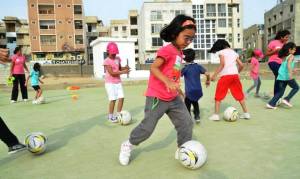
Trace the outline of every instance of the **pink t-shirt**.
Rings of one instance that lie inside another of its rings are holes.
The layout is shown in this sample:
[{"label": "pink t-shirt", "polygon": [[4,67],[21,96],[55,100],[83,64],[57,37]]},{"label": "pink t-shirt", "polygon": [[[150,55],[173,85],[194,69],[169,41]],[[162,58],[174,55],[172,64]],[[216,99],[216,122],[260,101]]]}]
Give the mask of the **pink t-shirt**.
[{"label": "pink t-shirt", "polygon": [[[179,84],[180,82],[180,78],[181,74],[180,70],[183,56],[182,51],[179,51],[171,44],[168,45],[163,47],[159,49],[157,53],[157,57],[160,57],[164,59],[164,63],[160,66],[160,71],[167,77],[172,81],[173,81]],[[177,97],[179,93],[177,92],[179,91],[168,91],[166,86],[163,82],[158,79],[151,73],[149,78],[148,87],[145,95],[151,97],[156,97],[164,101],[170,101]]]},{"label": "pink t-shirt", "polygon": [[14,55],[11,57],[12,61],[13,63],[14,61],[14,66],[12,72],[14,74],[23,74],[25,73],[24,69],[24,65],[26,61],[25,56],[21,55],[20,56],[18,55]]},{"label": "pink t-shirt", "polygon": [[[114,58],[116,59],[110,59],[108,56],[104,61],[104,66],[111,66],[113,72],[119,72],[120,62],[121,64],[121,59],[118,57]],[[105,82],[107,83],[111,83],[116,84],[121,82],[121,80],[120,76],[116,77],[111,76],[108,71],[105,71]]]},{"label": "pink t-shirt", "polygon": [[[281,49],[282,48],[284,44],[279,40],[273,40],[268,44],[268,48],[272,50],[279,49]],[[279,64],[283,63],[282,62],[282,59],[278,57],[278,53],[276,53],[270,56],[268,61],[269,63],[271,62],[275,62]]]},{"label": "pink t-shirt", "polygon": [[253,79],[257,79],[259,76],[259,61],[254,57],[252,57],[251,60],[251,66],[250,77]]},{"label": "pink t-shirt", "polygon": [[225,49],[224,49],[216,53],[219,55],[222,55],[224,58],[224,62],[225,64],[223,69],[221,70],[220,75],[220,76],[231,75],[238,74],[237,62],[236,61],[239,56],[235,51],[229,48]]}]

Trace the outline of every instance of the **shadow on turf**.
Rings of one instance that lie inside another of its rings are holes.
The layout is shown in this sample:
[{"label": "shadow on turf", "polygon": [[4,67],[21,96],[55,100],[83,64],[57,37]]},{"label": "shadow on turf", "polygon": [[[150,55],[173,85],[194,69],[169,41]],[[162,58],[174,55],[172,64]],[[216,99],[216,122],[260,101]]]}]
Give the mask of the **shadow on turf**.
[{"label": "shadow on turf", "polygon": [[[132,152],[132,160],[133,160],[139,156],[142,152],[148,152],[163,149],[161,148],[165,148],[171,144],[176,138],[176,131],[174,130],[172,130],[166,137],[158,142],[152,144],[142,148],[139,148],[139,147]],[[174,146],[174,151],[175,153],[176,146]]]}]

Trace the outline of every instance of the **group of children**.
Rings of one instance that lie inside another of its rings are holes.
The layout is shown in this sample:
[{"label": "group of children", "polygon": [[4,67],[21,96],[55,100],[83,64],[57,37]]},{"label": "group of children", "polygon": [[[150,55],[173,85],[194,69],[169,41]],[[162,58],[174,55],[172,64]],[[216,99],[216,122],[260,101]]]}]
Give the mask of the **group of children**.
[{"label": "group of children", "polygon": [[[243,70],[244,66],[240,59],[238,54],[232,49],[226,40],[217,40],[213,45],[210,52],[217,54],[220,60],[220,64],[211,76],[204,67],[194,62],[196,52],[192,49],[185,49],[193,40],[195,36],[196,30],[195,20],[191,17],[183,15],[178,15],[173,19],[171,23],[162,29],[159,36],[166,42],[170,42],[169,44],[160,48],[157,52],[156,59],[151,66],[150,71],[150,75],[146,92],[145,112],[144,119],[130,132],[129,139],[122,142],[119,157],[120,164],[128,166],[133,148],[150,137],[156,126],[160,118],[166,113],[177,130],[177,144],[179,148],[184,143],[192,139],[192,134],[193,122],[191,114],[191,105],[193,105],[195,122],[200,122],[200,113],[198,101],[203,95],[200,76],[202,74],[206,76],[206,86],[210,86],[210,81],[215,81],[220,75],[215,92],[215,107],[214,114],[208,118],[214,121],[220,120],[220,108],[221,102],[226,96],[229,90],[234,98],[239,102],[243,110],[239,118],[246,119],[251,119],[250,115],[246,106],[245,97],[256,87],[255,97],[260,97],[259,91],[261,83],[259,73],[259,59],[263,58],[263,54],[261,50],[254,50],[251,60],[251,66],[250,75],[255,83],[244,93],[239,74]],[[120,74],[128,74],[130,70],[126,67],[122,68],[120,64],[120,60],[116,55],[118,51],[116,44],[110,43],[107,47],[108,58],[104,62],[106,72],[105,85],[110,103],[109,106],[109,120],[115,123],[114,109],[115,101],[119,100],[117,112],[121,112],[124,99],[124,95],[120,78]],[[287,97],[281,101],[291,107],[290,100],[296,93],[299,87],[294,78],[293,72],[294,66],[294,59],[293,55],[296,47],[294,43],[286,43],[280,51],[279,56],[285,60],[280,68],[278,77],[280,89],[278,93],[275,93],[273,99],[266,105],[269,109],[281,98],[287,85],[290,85],[293,89]],[[184,76],[185,86],[185,94],[180,90],[180,77]],[[181,69],[182,60],[186,62],[183,68]],[[175,154],[175,158],[178,159],[178,149]]]}]

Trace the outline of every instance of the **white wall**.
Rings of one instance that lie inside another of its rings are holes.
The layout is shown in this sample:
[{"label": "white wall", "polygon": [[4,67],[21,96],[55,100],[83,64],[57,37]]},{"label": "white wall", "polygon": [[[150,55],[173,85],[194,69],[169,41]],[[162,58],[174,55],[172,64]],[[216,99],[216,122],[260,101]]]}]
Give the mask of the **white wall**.
[{"label": "white wall", "polygon": [[106,47],[108,43],[112,41],[116,43],[118,45],[119,53],[118,55],[121,59],[121,66],[126,66],[128,62],[128,65],[131,69],[129,76],[125,75],[120,76],[123,78],[131,77],[129,78],[148,77],[150,72],[146,71],[136,71],[135,62],[135,43],[137,39],[133,38],[110,38],[102,37],[104,38],[99,38],[90,43],[93,49],[94,65],[94,76],[97,78],[103,78],[105,73],[104,72],[104,68],[103,63],[105,59],[104,58],[104,52],[106,52]]}]

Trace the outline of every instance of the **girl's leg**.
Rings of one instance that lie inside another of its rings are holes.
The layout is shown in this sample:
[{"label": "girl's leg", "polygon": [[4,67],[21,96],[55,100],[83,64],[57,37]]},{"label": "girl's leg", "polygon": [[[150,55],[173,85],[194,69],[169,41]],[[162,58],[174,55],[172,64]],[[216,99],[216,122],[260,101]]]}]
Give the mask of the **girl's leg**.
[{"label": "girl's leg", "polygon": [[219,114],[220,110],[220,107],[221,101],[215,101],[215,114]]},{"label": "girl's leg", "polygon": [[284,99],[288,101],[289,102],[294,95],[299,91],[299,86],[296,81],[295,79],[291,79],[293,80],[289,80],[288,83],[288,84],[292,89],[288,95],[288,97],[287,95]]},{"label": "girl's leg", "polygon": [[256,80],[253,80],[253,85],[251,86],[250,87],[246,92],[248,95],[256,86],[257,88],[257,84]]},{"label": "girl's leg", "polygon": [[40,89],[39,88],[36,95],[36,99],[40,97],[41,97],[42,93],[42,90]]},{"label": "girl's leg", "polygon": [[260,77],[259,76],[257,80],[256,93],[257,97],[259,94],[260,87],[261,85],[261,81]]},{"label": "girl's leg", "polygon": [[200,119],[200,112],[199,105],[198,101],[193,101],[192,104],[193,104],[194,114],[194,118],[196,119]]},{"label": "girl's leg", "polygon": [[239,102],[242,108],[244,113],[248,113],[248,111],[246,105],[245,100],[243,100],[239,101]]},{"label": "girl's leg", "polygon": [[280,64],[279,64],[275,62],[271,62],[268,64],[273,73],[275,78],[274,81],[274,97],[276,92],[277,93],[279,90],[279,86],[277,78],[278,74],[278,71],[280,67]]},{"label": "girl's leg", "polygon": [[4,122],[0,116],[0,139],[8,146],[6,147],[10,147],[19,143],[19,142],[16,136],[12,133]]},{"label": "girl's leg", "polygon": [[186,97],[185,98],[185,104],[187,108],[189,113],[190,113],[191,105],[192,102]]},{"label": "girl's leg", "polygon": [[193,123],[191,116],[185,106],[180,97],[176,97],[176,99],[170,102],[169,109],[168,107],[167,113],[173,124],[174,125],[177,132],[177,143],[178,147],[179,147],[186,142],[192,139],[192,135]]},{"label": "girl's leg", "polygon": [[[153,97],[147,97],[146,99],[145,110],[145,114],[144,118],[138,126],[133,129],[130,135],[129,142],[134,145],[137,145],[149,138],[153,132],[159,120],[164,114],[168,109],[171,102],[165,102]],[[187,108],[183,105],[182,108],[186,109]],[[191,118],[189,114],[188,113],[188,118]],[[183,103],[181,99],[181,101],[182,105]]]},{"label": "girl's leg", "polygon": [[23,100],[27,100],[28,99],[28,95],[27,88],[25,85],[26,80],[25,75],[26,74],[22,74],[21,76],[20,74],[20,82],[19,80],[20,84],[20,85],[22,97]]},{"label": "girl's leg", "polygon": [[121,112],[122,110],[123,105],[124,101],[124,98],[120,98],[119,100],[118,98],[117,112]]},{"label": "girl's leg", "polygon": [[13,82],[13,86],[12,90],[11,99],[13,101],[17,101],[18,97],[18,89],[19,79],[19,75],[13,75],[14,79],[15,78]]},{"label": "girl's leg", "polygon": [[273,107],[275,107],[278,100],[283,96],[287,85],[287,81],[284,81],[278,80],[278,82],[279,86],[278,84],[279,90],[277,92],[269,102],[268,104]]},{"label": "girl's leg", "polygon": [[116,100],[111,100],[109,103],[109,114],[113,114],[114,113],[114,109]]}]

